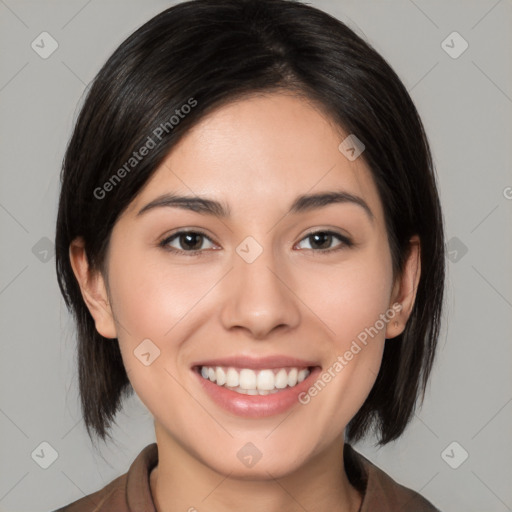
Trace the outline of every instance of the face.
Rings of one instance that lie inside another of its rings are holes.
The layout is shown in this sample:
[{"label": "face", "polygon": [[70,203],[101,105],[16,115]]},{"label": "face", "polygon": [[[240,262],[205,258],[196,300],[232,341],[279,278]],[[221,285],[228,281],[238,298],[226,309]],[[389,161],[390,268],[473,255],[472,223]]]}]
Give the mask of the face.
[{"label": "face", "polygon": [[[343,442],[343,430],[368,396],[379,370],[385,341],[403,331],[417,267],[401,281],[394,281],[383,210],[371,173],[361,158],[350,160],[337,148],[346,136],[308,101],[291,95],[276,93],[251,97],[218,109],[189,131],[114,225],[108,253],[108,283],[98,275],[97,296],[103,296],[107,283],[110,302],[102,308],[89,307],[103,336],[117,337],[131,385],[154,417],[158,434],[204,465],[225,474],[266,478],[291,472]],[[249,396],[205,380],[198,365],[222,381],[230,366],[238,370],[229,382],[248,389],[256,376],[256,388],[273,387],[279,391]],[[203,205],[168,202],[170,195],[219,202],[214,214]],[[302,196],[343,193],[337,201],[296,200]],[[239,462],[246,452],[262,456],[252,469]],[[294,387],[293,367],[302,381]],[[402,303],[402,311],[390,309],[397,301]]]}]

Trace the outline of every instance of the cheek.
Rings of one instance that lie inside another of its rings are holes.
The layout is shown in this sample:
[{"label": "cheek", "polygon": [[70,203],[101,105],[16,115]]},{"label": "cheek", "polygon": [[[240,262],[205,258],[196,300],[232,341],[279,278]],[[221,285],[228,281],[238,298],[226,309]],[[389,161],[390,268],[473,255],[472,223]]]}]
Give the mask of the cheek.
[{"label": "cheek", "polygon": [[[198,323],[206,319],[197,313],[204,307],[205,299],[212,287],[223,276],[213,265],[193,266],[170,264],[165,254],[148,257],[147,253],[125,250],[122,258],[112,258],[109,275],[114,313],[118,322],[118,339],[123,362],[134,390],[151,411],[158,411],[158,404],[172,397],[172,401],[177,404],[184,400],[182,389],[178,383],[187,378],[186,354],[187,340],[193,335]],[[158,355],[149,366],[145,366],[138,357],[147,352]]]},{"label": "cheek", "polygon": [[370,392],[379,371],[385,342],[385,330],[386,322],[382,320],[388,310],[392,282],[391,259],[382,256],[380,251],[368,251],[366,255],[349,260],[341,267],[324,272],[317,273],[311,293],[312,300],[311,309],[320,312],[321,320],[331,329],[327,331],[331,340],[327,363],[322,373],[310,390],[312,395],[304,398],[306,403],[310,399],[311,415],[329,425],[329,435],[335,436],[339,425],[346,425],[357,412]]},{"label": "cheek", "polygon": [[379,319],[389,308],[389,302],[392,285],[392,274],[390,257],[383,256],[377,251],[368,251],[339,265],[330,267],[326,266],[320,267],[314,272],[314,278],[302,277],[305,283],[304,294],[307,286],[310,307],[329,328],[328,332],[339,350],[344,350],[347,345],[367,328],[377,325],[383,336],[385,331]]},{"label": "cheek", "polygon": [[[211,284],[203,282],[197,272],[193,276],[182,267],[166,265],[158,256],[151,260],[141,252],[131,251],[126,248],[123,252],[123,257],[112,257],[109,274],[109,281],[111,286],[113,310],[118,323],[118,340],[124,365],[133,388],[142,401],[156,418],[164,403],[172,403],[181,410],[185,410],[188,405],[180,383],[183,379],[182,369],[177,364],[183,329],[189,319],[187,315],[202,295],[206,293]],[[144,365],[144,353],[149,353],[150,364]],[[167,418],[167,423],[171,425],[174,420]]]},{"label": "cheek", "polygon": [[165,261],[165,255],[158,255],[150,261],[142,256],[135,255],[113,263],[110,279],[117,318],[127,329],[134,341],[139,338],[153,338],[158,341],[165,338],[175,325],[191,311],[196,303],[206,294],[218,277],[205,265],[202,270],[192,270],[184,265],[172,265]]}]

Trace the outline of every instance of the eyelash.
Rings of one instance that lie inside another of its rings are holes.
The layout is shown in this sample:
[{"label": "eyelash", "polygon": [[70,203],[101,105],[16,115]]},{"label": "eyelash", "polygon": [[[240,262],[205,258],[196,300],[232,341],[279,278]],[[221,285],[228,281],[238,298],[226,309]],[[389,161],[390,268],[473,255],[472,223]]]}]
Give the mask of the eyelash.
[{"label": "eyelash", "polygon": [[[199,257],[204,256],[205,250],[201,250],[185,251],[171,247],[168,244],[181,235],[188,234],[193,234],[203,236],[211,242],[213,242],[206,234],[200,231],[190,230],[184,230],[174,233],[157,244],[165,250],[176,254],[195,257]],[[343,249],[352,247],[354,244],[349,238],[334,231],[328,230],[317,230],[309,233],[299,241],[301,242],[304,240],[317,234],[331,235],[337,238],[342,243],[334,248],[324,250],[320,249],[306,249],[323,255],[339,251]]]}]

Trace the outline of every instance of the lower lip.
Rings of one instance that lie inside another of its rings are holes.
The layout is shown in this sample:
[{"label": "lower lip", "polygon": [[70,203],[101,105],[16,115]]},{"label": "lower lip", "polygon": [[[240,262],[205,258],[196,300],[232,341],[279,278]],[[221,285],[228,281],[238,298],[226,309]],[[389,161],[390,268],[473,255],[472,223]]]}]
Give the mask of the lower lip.
[{"label": "lower lip", "polygon": [[202,377],[197,368],[192,370],[199,380],[203,388],[213,401],[226,410],[239,416],[250,418],[258,418],[276,415],[286,411],[299,402],[298,395],[307,390],[316,379],[321,370],[321,367],[313,367],[307,378],[293,387],[288,387],[276,393],[265,395],[249,395],[238,393],[222,386],[219,386],[209,380]]}]

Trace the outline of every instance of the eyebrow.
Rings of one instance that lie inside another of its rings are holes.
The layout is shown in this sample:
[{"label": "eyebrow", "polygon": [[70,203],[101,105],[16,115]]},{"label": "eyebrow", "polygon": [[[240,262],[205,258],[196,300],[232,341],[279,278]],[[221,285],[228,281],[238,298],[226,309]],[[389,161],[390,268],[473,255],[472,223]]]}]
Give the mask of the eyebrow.
[{"label": "eyebrow", "polygon": [[[151,210],[161,207],[173,207],[193,211],[200,214],[207,215],[212,215],[219,218],[229,218],[231,215],[231,211],[228,205],[224,203],[204,197],[196,196],[182,196],[171,193],[166,193],[156,198],[142,208],[137,214],[137,217]],[[371,222],[374,222],[374,214],[364,200],[360,197],[344,191],[330,191],[311,194],[305,194],[297,197],[293,202],[286,214],[298,214],[307,212],[333,204],[340,203],[347,203],[357,205],[363,209]]]}]

